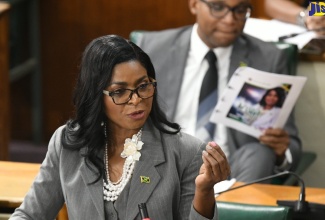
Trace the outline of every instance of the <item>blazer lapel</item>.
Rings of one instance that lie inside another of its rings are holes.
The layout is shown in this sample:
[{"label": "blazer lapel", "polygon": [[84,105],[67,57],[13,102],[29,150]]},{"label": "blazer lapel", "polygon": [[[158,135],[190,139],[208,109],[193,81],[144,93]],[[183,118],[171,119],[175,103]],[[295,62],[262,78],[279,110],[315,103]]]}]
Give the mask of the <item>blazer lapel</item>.
[{"label": "blazer lapel", "polygon": [[[238,67],[243,66],[250,66],[251,62],[248,57],[249,49],[244,35],[243,35],[237,39],[234,44],[230,60],[230,64],[228,76],[228,82]],[[239,135],[241,134],[235,130],[228,127],[227,130],[227,138],[228,142],[229,150],[231,154],[234,153],[237,148],[238,144],[238,143],[234,142],[234,140],[238,140],[238,138],[234,136]]]},{"label": "blazer lapel", "polygon": [[[97,177],[87,166],[83,160],[81,167],[80,168],[80,172],[83,179],[84,180],[85,188],[88,189],[91,196],[91,198],[95,206],[98,213],[98,219],[104,220],[104,211],[103,192],[103,182],[101,181],[100,180],[93,184],[88,184],[94,181]],[[95,170],[94,164],[90,164],[91,168]]]},{"label": "blazer lapel", "polygon": [[229,69],[228,80],[229,80],[238,67],[243,66],[250,66],[251,63],[248,57],[248,46],[244,36],[241,36],[235,41],[232,52],[230,60],[230,62],[231,60]]},{"label": "blazer lapel", "polygon": [[[161,138],[158,130],[152,127],[151,128],[143,130],[142,139],[144,143],[141,153],[140,161],[137,162],[132,178],[130,188],[127,204],[126,211],[126,219],[135,219],[139,212],[138,205],[140,203],[145,203],[153,192],[159,182],[161,177],[157,170],[155,166],[165,162],[164,154],[161,142]],[[150,182],[141,181],[141,177],[148,178],[150,179]]]}]

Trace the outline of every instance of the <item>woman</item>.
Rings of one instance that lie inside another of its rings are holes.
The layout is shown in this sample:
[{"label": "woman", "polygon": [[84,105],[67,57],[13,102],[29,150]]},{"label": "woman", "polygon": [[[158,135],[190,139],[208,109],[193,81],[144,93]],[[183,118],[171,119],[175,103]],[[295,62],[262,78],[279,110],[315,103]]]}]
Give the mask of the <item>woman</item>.
[{"label": "woman", "polygon": [[279,115],[282,106],[285,98],[285,93],[283,88],[277,87],[278,88],[273,88],[266,91],[259,103],[259,105],[258,109],[259,115],[257,119],[252,123],[252,126],[260,130],[264,131],[265,129],[273,127],[274,124]]},{"label": "woman", "polygon": [[219,146],[212,142],[207,145],[193,137],[180,132],[179,125],[168,121],[158,104],[154,68],[148,56],[133,43],[115,35],[108,35],[94,40],[88,45],[83,55],[80,74],[77,83],[74,99],[77,115],[65,125],[56,130],[50,142],[48,152],[41,169],[23,203],[12,215],[11,219],[54,219],[64,203],[66,203],[69,219],[140,219],[138,204],[146,203],[150,217],[155,220],[164,219],[217,219],[217,215],[213,187],[218,182],[227,178],[230,169],[226,158]]}]

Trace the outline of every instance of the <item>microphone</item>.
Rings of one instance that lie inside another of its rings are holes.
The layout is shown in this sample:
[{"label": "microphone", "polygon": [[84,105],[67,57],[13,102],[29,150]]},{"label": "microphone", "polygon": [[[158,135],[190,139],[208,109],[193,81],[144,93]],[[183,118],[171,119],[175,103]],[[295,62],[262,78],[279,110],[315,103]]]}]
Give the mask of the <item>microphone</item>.
[{"label": "microphone", "polygon": [[243,184],[239,186],[235,187],[219,192],[217,193],[220,194],[234,190],[240,188],[250,185],[279,177],[288,175],[292,175],[298,180],[300,184],[300,188],[299,199],[295,201],[283,200],[279,200],[278,199],[277,204],[281,206],[286,206],[290,207],[293,211],[293,220],[306,220],[325,219],[325,205],[316,203],[310,203],[305,200],[305,186],[304,182],[296,173],[289,171],[284,171],[279,173],[262,178]]},{"label": "microphone", "polygon": [[294,33],[282,36],[281,36],[277,39],[280,41],[286,40],[284,39],[292,38],[299,35],[304,34],[308,32],[314,31],[318,32],[316,31],[324,31],[325,29],[325,27],[316,29],[311,29],[298,33]]},{"label": "microphone", "polygon": [[138,206],[140,214],[142,220],[150,220],[147,209],[146,204],[147,203],[141,203],[139,204],[138,205]]}]

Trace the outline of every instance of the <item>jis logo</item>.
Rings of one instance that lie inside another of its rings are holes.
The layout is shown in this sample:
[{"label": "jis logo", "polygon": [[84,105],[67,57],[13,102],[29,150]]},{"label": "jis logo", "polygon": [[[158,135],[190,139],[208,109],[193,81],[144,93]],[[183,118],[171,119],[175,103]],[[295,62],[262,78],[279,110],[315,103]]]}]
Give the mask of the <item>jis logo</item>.
[{"label": "jis logo", "polygon": [[325,16],[325,2],[309,2],[309,16]]}]

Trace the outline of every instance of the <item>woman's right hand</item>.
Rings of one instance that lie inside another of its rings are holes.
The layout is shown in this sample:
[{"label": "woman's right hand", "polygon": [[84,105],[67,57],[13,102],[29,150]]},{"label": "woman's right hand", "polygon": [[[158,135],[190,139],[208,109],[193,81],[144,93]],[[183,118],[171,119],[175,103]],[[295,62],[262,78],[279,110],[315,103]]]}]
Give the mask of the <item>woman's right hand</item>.
[{"label": "woman's right hand", "polygon": [[230,167],[226,156],[222,150],[219,145],[218,145],[214,142],[209,142],[206,147],[206,150],[203,151],[202,154],[203,163],[200,169],[199,175],[197,176],[196,181],[196,185],[197,189],[207,190],[211,190],[215,184],[219,182],[227,179],[230,174]]},{"label": "woman's right hand", "polygon": [[195,181],[196,187],[195,192],[195,196],[193,201],[193,205],[196,211],[207,218],[211,219],[211,218],[216,215],[215,208],[214,185],[219,182],[225,180],[230,174],[230,167],[226,157],[224,153],[218,145],[214,142],[209,142],[206,146],[206,150],[203,150],[202,155],[203,163],[201,167],[198,175]]}]

